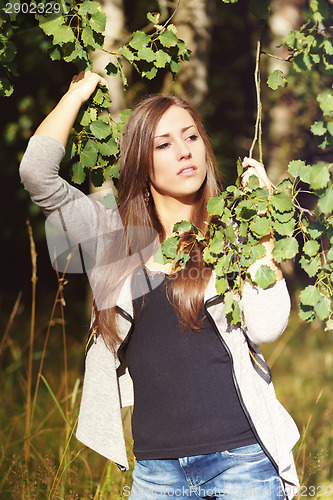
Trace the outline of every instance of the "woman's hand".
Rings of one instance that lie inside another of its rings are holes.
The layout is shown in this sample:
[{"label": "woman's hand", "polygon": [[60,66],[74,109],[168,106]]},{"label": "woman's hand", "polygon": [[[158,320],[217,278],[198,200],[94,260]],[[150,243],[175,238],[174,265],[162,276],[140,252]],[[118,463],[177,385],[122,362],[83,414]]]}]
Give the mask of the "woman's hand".
[{"label": "woman's hand", "polygon": [[35,135],[45,135],[54,138],[60,142],[66,147],[69,135],[81,106],[86,102],[95,90],[99,83],[108,86],[106,80],[98,74],[89,71],[85,72],[81,72],[77,75],[73,77],[72,81],[68,90],[53,110],[44,120],[35,132]]},{"label": "woman's hand", "polygon": [[[281,280],[283,276],[282,272],[278,264],[275,262],[273,257],[274,241],[273,235],[269,234],[261,238],[258,242],[265,247],[266,255],[248,267],[248,272],[254,280],[256,272],[261,265],[267,265],[275,272],[277,281]],[[250,177],[254,174],[259,180],[259,187],[268,187],[269,195],[273,195],[274,187],[268,177],[264,167],[261,163],[253,159],[245,157],[242,163],[244,171],[241,176],[242,180],[241,181],[243,188],[247,185]],[[262,215],[266,212],[258,212],[258,215]]]},{"label": "woman's hand", "polygon": [[90,97],[96,88],[99,83],[106,86],[108,89],[108,83],[104,78],[97,74],[90,71],[81,71],[79,74],[74,76],[71,83],[68,91],[66,95],[74,94],[80,97],[82,104],[86,102]]},{"label": "woman's hand", "polygon": [[273,193],[274,189],[273,185],[269,179],[263,164],[254,159],[245,157],[242,164],[244,171],[241,176],[242,180],[241,181],[243,188],[247,185],[250,177],[254,174],[259,180],[259,187],[267,187],[270,195]]}]

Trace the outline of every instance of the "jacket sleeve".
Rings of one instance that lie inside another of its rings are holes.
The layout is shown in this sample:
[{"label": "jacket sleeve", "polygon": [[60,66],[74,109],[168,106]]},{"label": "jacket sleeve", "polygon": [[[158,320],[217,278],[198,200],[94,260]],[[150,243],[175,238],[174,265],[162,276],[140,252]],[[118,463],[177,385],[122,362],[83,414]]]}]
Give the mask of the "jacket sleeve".
[{"label": "jacket sleeve", "polygon": [[29,193],[32,201],[42,209],[46,215],[59,208],[76,199],[85,196],[81,191],[72,186],[59,176],[59,172],[60,164],[65,153],[65,148],[60,142],[53,138],[41,135],[35,135],[30,138],[28,145],[21,162],[19,170],[21,180],[25,188]]},{"label": "jacket sleeve", "polygon": [[284,278],[267,289],[261,289],[247,284],[244,286],[241,304],[244,313],[245,325],[249,339],[254,343],[258,345],[275,341],[283,332],[287,326],[290,312],[291,304],[289,293]]},{"label": "jacket sleeve", "polygon": [[[20,169],[20,174],[23,185],[30,195],[32,201],[42,209],[47,217],[46,224],[46,233],[50,256],[53,266],[56,258],[61,271],[66,267],[67,272],[81,273],[93,268],[100,257],[104,253],[106,245],[110,245],[110,232],[123,228],[117,209],[109,210],[98,199],[103,197],[109,190],[104,190],[97,193],[97,200],[90,195],[86,195],[63,179],[59,174],[60,164],[65,152],[63,145],[55,139],[47,136],[37,135],[31,138],[21,162]],[[72,256],[69,266],[67,268],[66,260],[69,252]],[[59,264],[61,258],[63,264]]]}]

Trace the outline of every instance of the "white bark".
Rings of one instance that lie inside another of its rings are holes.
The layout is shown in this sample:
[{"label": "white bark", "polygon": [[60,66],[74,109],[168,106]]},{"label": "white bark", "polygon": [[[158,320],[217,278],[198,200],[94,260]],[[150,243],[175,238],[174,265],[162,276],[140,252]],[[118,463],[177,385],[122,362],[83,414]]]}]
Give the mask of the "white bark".
[{"label": "white bark", "polygon": [[165,85],[167,91],[172,88],[175,93],[188,100],[196,106],[200,105],[203,101],[209,89],[208,82],[208,65],[211,43],[212,21],[216,0],[181,0],[178,10],[172,21],[176,26],[178,37],[184,40],[188,48],[192,50],[190,61],[181,63],[176,82],[172,86],[170,76]]}]

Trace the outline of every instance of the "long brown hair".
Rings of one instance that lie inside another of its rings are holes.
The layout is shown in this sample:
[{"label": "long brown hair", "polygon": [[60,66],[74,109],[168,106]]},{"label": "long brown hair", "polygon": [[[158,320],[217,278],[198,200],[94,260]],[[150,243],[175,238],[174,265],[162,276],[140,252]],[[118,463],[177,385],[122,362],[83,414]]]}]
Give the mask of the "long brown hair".
[{"label": "long brown hair", "polygon": [[[145,98],[136,105],[129,119],[121,144],[121,165],[119,181],[118,202],[118,207],[123,226],[127,228],[140,227],[140,238],[137,234],[132,239],[129,235],[132,256],[146,247],[152,241],[152,229],[158,232],[160,242],[165,239],[165,231],[162,223],[155,209],[153,200],[151,195],[147,204],[144,196],[147,189],[147,182],[153,167],[153,142],[155,130],[158,123],[165,111],[172,106],[178,106],[188,111],[192,117],[206,148],[207,168],[206,178],[198,192],[193,208],[190,222],[196,225],[201,231],[206,232],[206,221],[209,221],[207,210],[207,203],[210,197],[219,195],[220,181],[215,157],[208,137],[197,112],[189,103],[176,96],[168,96],[154,95]],[[201,327],[201,321],[199,317],[203,301],[204,293],[211,272],[204,264],[202,257],[202,247],[195,240],[192,233],[188,232],[183,235],[180,243],[185,252],[190,253],[190,258],[185,267],[173,278],[172,298],[175,309],[182,324],[196,330]],[[118,335],[116,325],[116,308],[113,306],[107,309],[100,310],[97,315],[98,326],[107,344],[115,350],[121,340]],[[112,294],[118,294],[125,280],[140,262],[132,258],[132,265],[121,271],[117,277],[113,276],[112,281],[116,281],[117,285],[113,287]],[[111,283],[111,276],[103,280]],[[128,236],[124,245],[128,245]],[[113,298],[112,304],[117,303]]]}]

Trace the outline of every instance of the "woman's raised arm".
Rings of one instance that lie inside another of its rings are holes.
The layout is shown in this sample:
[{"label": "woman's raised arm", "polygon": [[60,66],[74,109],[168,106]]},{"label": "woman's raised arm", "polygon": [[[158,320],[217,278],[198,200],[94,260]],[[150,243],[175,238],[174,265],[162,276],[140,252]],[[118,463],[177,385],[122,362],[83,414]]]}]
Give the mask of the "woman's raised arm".
[{"label": "woman's raised arm", "polygon": [[56,139],[66,147],[69,135],[82,104],[87,101],[94,91],[99,83],[103,84],[107,86],[106,80],[98,74],[89,71],[85,72],[81,72],[73,78],[69,88],[57,105],[44,120],[36,130],[35,135],[45,135]]}]

